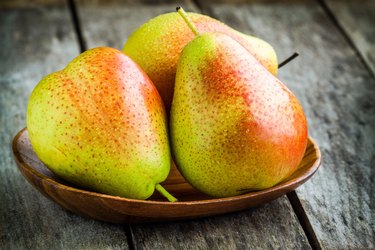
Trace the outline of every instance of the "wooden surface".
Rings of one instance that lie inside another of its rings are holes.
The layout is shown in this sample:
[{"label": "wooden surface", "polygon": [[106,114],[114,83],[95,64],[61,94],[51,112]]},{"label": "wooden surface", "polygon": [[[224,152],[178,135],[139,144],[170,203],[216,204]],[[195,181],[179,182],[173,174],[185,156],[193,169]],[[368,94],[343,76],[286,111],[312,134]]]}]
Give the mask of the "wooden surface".
[{"label": "wooden surface", "polygon": [[332,18],[343,31],[348,38],[349,42],[358,50],[360,57],[362,57],[372,72],[373,76],[375,76],[375,31],[374,27],[375,21],[375,1],[371,0],[363,0],[360,2],[353,0],[325,0],[329,12],[334,13]]},{"label": "wooden surface", "polygon": [[304,234],[298,228],[295,217],[289,214],[291,207],[287,199],[279,199],[261,207],[231,214],[202,219],[183,222],[163,223],[156,223],[152,226],[148,225],[144,225],[132,226],[132,234],[133,244],[136,249],[243,249],[311,249]]},{"label": "wooden surface", "polygon": [[312,179],[289,196],[285,196],[261,207],[227,215],[189,221],[132,226],[107,224],[80,217],[64,210],[44,197],[30,186],[16,169],[11,153],[10,144],[15,133],[25,126],[25,111],[29,94],[42,76],[61,68],[79,53],[79,47],[85,44],[87,48],[104,45],[122,48],[127,36],[139,25],[155,15],[173,10],[176,4],[172,1],[125,1],[94,1],[77,1],[76,5],[84,44],[80,44],[68,3],[56,0],[37,1],[0,1],[0,86],[0,248],[9,249],[128,249],[275,249],[306,249],[310,248],[337,249],[375,249],[375,211],[374,207],[375,173],[375,104],[374,55],[372,2],[367,0],[358,4],[353,1],[294,1],[236,1],[229,4],[224,1],[196,1],[199,5],[187,4],[186,9],[207,13],[246,33],[254,33],[272,44],[281,60],[298,50],[300,57],[280,70],[280,77],[292,90],[300,100],[308,118],[310,134],[316,139],[323,153],[323,166]]}]

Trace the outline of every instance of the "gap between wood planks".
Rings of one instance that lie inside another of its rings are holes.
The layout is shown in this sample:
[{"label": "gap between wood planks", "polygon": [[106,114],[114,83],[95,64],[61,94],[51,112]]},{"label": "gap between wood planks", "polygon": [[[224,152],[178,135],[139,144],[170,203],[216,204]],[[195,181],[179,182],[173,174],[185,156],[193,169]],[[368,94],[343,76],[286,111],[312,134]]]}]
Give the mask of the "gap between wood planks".
[{"label": "gap between wood planks", "polygon": [[72,20],[76,36],[79,44],[79,48],[81,53],[87,50],[86,42],[85,41],[83,37],[80,21],[78,16],[77,11],[76,5],[74,0],[67,0],[67,4],[69,7],[69,11],[71,15]]},{"label": "gap between wood planks", "polygon": [[126,236],[129,249],[130,250],[135,250],[135,247],[132,235],[133,235],[131,225],[129,224],[124,226]]},{"label": "gap between wood planks", "polygon": [[375,74],[371,69],[370,65],[368,65],[368,64],[363,56],[360,52],[358,48],[342,26],[339,22],[336,17],[333,13],[332,11],[326,3],[325,0],[316,0],[316,1],[322,8],[334,25],[337,28],[349,45],[353,50],[361,62],[365,67],[372,77],[375,78]]},{"label": "gap between wood planks", "polygon": [[310,222],[298,196],[295,191],[291,191],[291,192],[287,194],[288,199],[293,209],[293,210],[297,217],[299,222],[303,229],[311,247],[314,249],[321,250],[322,248]]},{"label": "gap between wood planks", "polygon": [[[306,214],[298,197],[294,190],[287,195],[288,199],[291,204],[292,208],[298,219],[298,220],[302,227],[311,247],[314,249],[322,249],[316,236]],[[83,36],[81,25],[77,11],[75,0],[66,0],[69,7],[69,11],[71,16],[75,32],[81,53],[87,50],[86,42]],[[134,250],[135,249],[134,240],[132,234],[132,226],[128,224],[123,226],[125,233],[129,249]],[[196,5],[197,9],[199,9],[201,13],[214,17],[215,16],[208,6],[203,2],[196,0],[191,1]],[[364,64],[368,67],[362,57],[360,57]],[[356,49],[356,54],[360,55],[358,51]],[[279,65],[283,66],[284,62]],[[344,33],[342,29],[339,30]],[[348,40],[349,38],[345,36]],[[351,44],[353,47],[355,45]]]}]

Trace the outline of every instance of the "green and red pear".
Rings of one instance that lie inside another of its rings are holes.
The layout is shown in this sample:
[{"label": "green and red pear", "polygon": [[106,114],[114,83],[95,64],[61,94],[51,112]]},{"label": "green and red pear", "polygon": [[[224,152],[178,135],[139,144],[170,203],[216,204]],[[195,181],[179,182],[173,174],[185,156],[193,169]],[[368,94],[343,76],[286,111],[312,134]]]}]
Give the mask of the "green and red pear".
[{"label": "green and red pear", "polygon": [[65,69],[51,74],[42,79],[32,93],[28,104],[27,115],[27,126],[32,146],[39,158],[56,174],[66,180],[86,188],[108,194],[137,199],[145,199],[153,194],[155,187],[165,194],[171,200],[175,200],[158,184],[166,179],[169,172],[171,160],[167,132],[166,113],[161,99],[152,82],[139,66],[121,51],[106,47],[101,47],[84,52],[67,65]]},{"label": "green and red pear", "polygon": [[171,144],[176,164],[184,177],[198,190],[215,197],[225,197],[237,195],[254,190],[258,190],[271,187],[288,177],[296,170],[305,152],[307,141],[307,123],[302,107],[291,91],[239,43],[231,37],[222,33],[212,32],[199,35],[184,48],[178,62],[174,94],[170,117]]}]

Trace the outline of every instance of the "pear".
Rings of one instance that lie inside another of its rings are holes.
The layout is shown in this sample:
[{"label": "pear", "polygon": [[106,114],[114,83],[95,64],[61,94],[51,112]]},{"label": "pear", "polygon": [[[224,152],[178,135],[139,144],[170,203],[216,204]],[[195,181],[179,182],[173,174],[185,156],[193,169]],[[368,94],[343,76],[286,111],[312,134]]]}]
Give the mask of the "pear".
[{"label": "pear", "polygon": [[[144,24],[131,34],[124,46],[123,51],[136,62],[138,63],[151,79],[160,93],[166,107],[167,112],[169,112],[172,101],[174,86],[176,69],[179,56],[184,46],[194,38],[194,34],[185,23],[176,12],[159,15]],[[256,37],[243,34],[231,28],[219,21],[208,16],[195,13],[188,13],[189,19],[196,27],[199,32],[222,32],[231,36],[242,45],[260,61],[272,74],[276,75],[278,67],[277,58],[275,52],[270,44]]]},{"label": "pear", "polygon": [[238,42],[226,34],[214,32],[200,34],[191,41],[182,51],[177,68],[174,95],[170,115],[170,123],[171,145],[176,165],[184,177],[197,189],[209,195],[216,197],[227,197],[237,195],[254,190],[259,190],[271,187],[288,177],[296,170],[305,152],[307,141],[307,123],[302,107],[290,90],[278,79],[273,75],[253,56]]},{"label": "pear", "polygon": [[166,113],[161,99],[156,89],[151,81],[141,68],[122,52],[113,48],[101,47],[84,52],[67,65],[65,69],[51,74],[43,78],[34,89],[28,102],[27,115],[27,126],[32,146],[40,160],[54,173],[64,179],[80,186],[107,194],[136,199],[145,199],[151,196],[155,188],[172,201],[176,200],[159,183],[165,180],[169,172],[171,160],[169,145],[167,134]]}]

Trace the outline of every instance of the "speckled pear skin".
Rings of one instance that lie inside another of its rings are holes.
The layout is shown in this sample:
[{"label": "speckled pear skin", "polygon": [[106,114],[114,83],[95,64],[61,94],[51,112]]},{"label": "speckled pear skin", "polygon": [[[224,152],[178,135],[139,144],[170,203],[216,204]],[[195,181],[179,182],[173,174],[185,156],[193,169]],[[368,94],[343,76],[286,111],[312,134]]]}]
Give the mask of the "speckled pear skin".
[{"label": "speckled pear skin", "polygon": [[42,79],[32,93],[28,104],[27,115],[27,126],[32,146],[39,158],[56,174],[64,179],[84,187],[107,194],[137,199],[145,199],[152,195],[156,184],[165,180],[169,172],[171,159],[167,132],[166,113],[160,97],[154,85],[141,68],[122,52],[112,48],[101,47],[86,51],[69,63],[65,69],[51,74]]},{"label": "speckled pear skin", "polygon": [[248,191],[264,189],[273,186],[292,174],[297,168],[305,152],[307,141],[307,128],[306,119],[301,106],[296,98],[287,87],[268,71],[242,46],[229,36],[221,33],[206,33],[198,36],[184,48],[178,63],[174,95],[170,117],[171,144],[176,164],[184,177],[198,190],[215,197],[225,197],[238,195]]},{"label": "speckled pear skin", "polygon": [[[143,68],[143,69],[151,79],[157,88],[165,104],[168,113],[172,101],[174,86],[176,69],[179,56],[184,46],[195,37],[192,32],[178,13],[174,12],[158,16],[144,24],[131,35],[124,46],[123,51]],[[226,33],[235,39],[240,43],[251,53],[272,73],[276,75],[278,67],[276,54],[271,45],[264,41],[258,38],[240,33],[221,22],[208,16],[195,13],[188,13],[188,18],[197,28],[200,33],[216,31]]]}]

